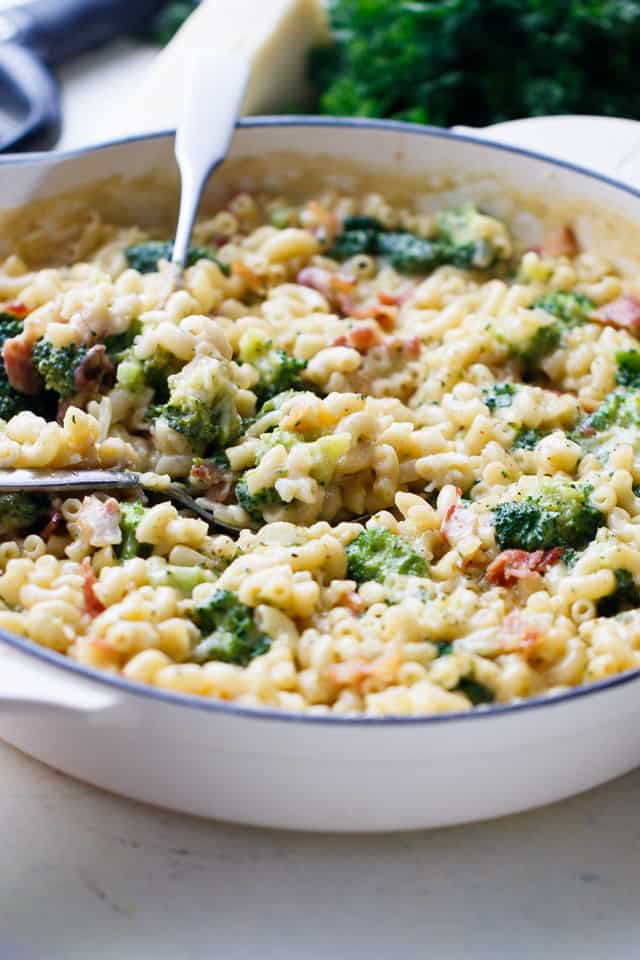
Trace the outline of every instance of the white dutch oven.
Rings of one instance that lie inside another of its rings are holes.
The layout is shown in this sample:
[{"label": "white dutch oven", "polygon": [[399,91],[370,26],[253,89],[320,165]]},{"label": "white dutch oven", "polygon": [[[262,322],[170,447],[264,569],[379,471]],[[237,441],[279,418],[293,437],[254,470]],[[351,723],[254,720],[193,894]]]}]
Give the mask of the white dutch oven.
[{"label": "white dutch oven", "polygon": [[[0,735],[15,746],[64,772],[126,796],[189,813],[255,825],[330,831],[392,830],[436,826],[498,816],[563,798],[626,772],[640,762],[640,671],[557,696],[463,714],[413,719],[319,718],[260,711],[158,691],[87,669],[18,637],[0,636]],[[326,176],[351,184],[345,164],[378,169],[380,176],[449,185],[450,177],[460,175],[482,192],[490,178],[494,199],[518,190],[546,199],[561,198],[577,212],[602,207],[611,227],[625,218],[640,229],[640,194],[633,189],[565,164],[519,150],[430,129],[373,122],[256,119],[243,123],[236,134],[230,163],[220,175],[223,181],[237,158],[249,158],[236,185],[255,186],[254,158],[265,164],[272,182],[282,179],[282,153],[296,153],[295,175],[303,174],[309,159],[321,157]],[[129,178],[153,171],[161,177],[174,177],[171,136],[161,135],[67,155],[43,155],[0,163],[0,211],[117,175]],[[129,195],[132,210],[140,196]]]}]

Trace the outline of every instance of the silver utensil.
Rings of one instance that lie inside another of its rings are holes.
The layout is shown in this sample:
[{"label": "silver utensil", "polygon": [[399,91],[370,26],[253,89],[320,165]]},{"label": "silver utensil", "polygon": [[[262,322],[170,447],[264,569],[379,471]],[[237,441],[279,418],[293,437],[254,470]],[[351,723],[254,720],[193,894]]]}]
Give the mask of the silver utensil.
[{"label": "silver utensil", "polygon": [[180,206],[172,259],[178,280],[186,265],[191,236],[202,194],[208,179],[213,171],[222,164],[227,154],[241,108],[250,72],[250,59],[239,52],[224,57],[210,47],[196,51],[192,62],[190,82],[176,133],[175,152],[181,179]]},{"label": "silver utensil", "polygon": [[182,485],[174,482],[164,486],[146,482],[142,476],[132,471],[116,471],[95,469],[40,471],[24,469],[0,470],[0,493],[37,492],[52,494],[57,493],[69,496],[76,492],[104,492],[140,489],[148,493],[163,496],[204,520],[212,527],[228,533],[238,534],[241,529],[216,519],[214,512],[204,507],[187,492]]}]

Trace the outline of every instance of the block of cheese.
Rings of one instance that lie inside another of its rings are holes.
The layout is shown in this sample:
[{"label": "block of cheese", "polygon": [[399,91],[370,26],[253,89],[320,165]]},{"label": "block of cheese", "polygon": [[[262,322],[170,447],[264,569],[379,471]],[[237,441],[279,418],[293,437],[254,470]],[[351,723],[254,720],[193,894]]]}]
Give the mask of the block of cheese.
[{"label": "block of cheese", "polygon": [[[252,64],[251,76],[243,106],[243,114],[276,113],[304,102],[306,91],[305,78],[306,58],[311,47],[330,40],[326,15],[319,0],[203,0],[169,44],[157,57],[124,108],[129,131],[144,132],[175,128],[184,96],[193,50],[206,48],[214,58],[217,52],[250,57]],[[212,100],[212,117],[216,103]]]}]

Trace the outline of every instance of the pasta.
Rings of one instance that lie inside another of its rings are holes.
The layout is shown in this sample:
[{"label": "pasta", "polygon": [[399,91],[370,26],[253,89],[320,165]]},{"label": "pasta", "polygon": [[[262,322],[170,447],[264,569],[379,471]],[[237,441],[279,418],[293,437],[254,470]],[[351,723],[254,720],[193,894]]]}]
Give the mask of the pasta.
[{"label": "pasta", "polygon": [[[251,706],[321,714],[412,715],[463,711],[561,691],[640,667],[640,298],[639,275],[580,245],[570,225],[545,236],[535,250],[522,247],[503,222],[468,205],[434,215],[394,207],[376,193],[357,198],[330,192],[302,203],[279,197],[242,194],[197,227],[182,290],[174,289],[167,244],[133,227],[122,229],[84,214],[78,235],[59,223],[61,265],[48,266],[44,232],[34,229],[1,267],[0,468],[125,467],[152,474],[158,496],[45,498],[23,494],[0,496],[0,627],[91,667],[159,688]],[[178,509],[160,492],[167,478],[184,483],[224,523],[240,528],[237,540]]]}]

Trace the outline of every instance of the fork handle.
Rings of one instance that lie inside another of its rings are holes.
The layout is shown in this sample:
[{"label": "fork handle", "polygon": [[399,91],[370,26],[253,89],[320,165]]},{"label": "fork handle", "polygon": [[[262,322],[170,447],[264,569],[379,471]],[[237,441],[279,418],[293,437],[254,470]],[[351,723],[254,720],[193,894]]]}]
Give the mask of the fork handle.
[{"label": "fork handle", "polygon": [[49,474],[45,471],[34,471],[26,469],[0,470],[0,493],[10,493],[22,491],[28,491],[48,493],[70,493],[74,491],[90,490],[94,491],[131,488],[140,485],[140,477],[136,474],[128,471],[116,472],[101,470],[57,470]]}]

